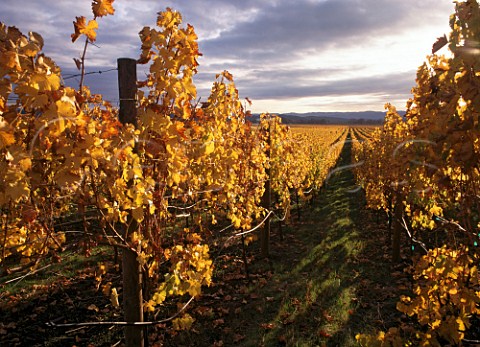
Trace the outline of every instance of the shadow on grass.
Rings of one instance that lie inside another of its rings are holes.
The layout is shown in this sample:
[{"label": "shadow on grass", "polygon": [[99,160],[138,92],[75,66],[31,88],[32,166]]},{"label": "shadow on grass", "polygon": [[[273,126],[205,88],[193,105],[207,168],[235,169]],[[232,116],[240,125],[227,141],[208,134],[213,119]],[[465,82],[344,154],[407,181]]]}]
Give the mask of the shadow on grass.
[{"label": "shadow on grass", "polygon": [[[312,209],[303,215],[302,221],[288,230],[298,240],[300,255],[297,259],[292,259],[290,267],[285,264],[288,254],[274,249],[272,253],[274,274],[260,296],[269,299],[262,302],[260,319],[269,324],[261,324],[257,331],[253,325],[253,332],[241,328],[246,334],[247,338],[239,345],[246,346],[356,346],[355,333],[371,330],[372,317],[378,316],[377,308],[364,304],[362,299],[357,297],[359,289],[374,285],[383,281],[389,277],[389,264],[371,260],[369,250],[378,246],[378,240],[368,235],[370,226],[365,221],[364,197],[361,191],[356,191],[354,177],[348,165],[351,164],[352,146],[348,135],[337,165],[337,170],[331,177]],[[381,290],[384,284],[378,284],[377,289]]]},{"label": "shadow on grass", "polygon": [[[249,246],[250,281],[241,273],[243,266],[240,254],[240,247],[228,249],[237,256],[230,255],[227,261],[217,264],[214,284],[204,292],[198,303],[201,314],[196,316],[197,321],[192,331],[182,333],[165,341],[165,346],[337,346],[345,347],[356,346],[355,335],[360,332],[365,332],[384,327],[388,322],[382,316],[382,309],[387,305],[390,311],[395,311],[396,297],[390,297],[390,263],[383,257],[384,233],[374,221],[373,213],[365,209],[365,199],[362,192],[357,189],[351,168],[352,146],[350,133],[345,142],[335,170],[312,205],[302,210],[301,219],[283,229],[284,240],[280,241],[275,225],[272,229],[271,255],[268,260],[259,258],[258,242]],[[232,265],[232,258],[238,259],[237,266]]]},{"label": "shadow on grass", "polygon": [[[98,284],[95,279],[95,271],[99,262],[106,263],[112,258],[111,249],[106,247],[97,247],[88,258],[77,249],[62,253],[62,261],[57,263],[48,262],[42,271],[21,277],[14,275],[5,276],[0,285],[0,315],[3,319],[0,323],[0,346],[47,346],[51,347],[62,346],[109,346],[122,339],[122,327],[93,326],[81,328],[51,328],[47,323],[51,322],[60,323],[69,323],[110,321],[119,319],[119,311],[109,306],[109,300],[96,288]],[[117,279],[115,286],[119,284]]]}]

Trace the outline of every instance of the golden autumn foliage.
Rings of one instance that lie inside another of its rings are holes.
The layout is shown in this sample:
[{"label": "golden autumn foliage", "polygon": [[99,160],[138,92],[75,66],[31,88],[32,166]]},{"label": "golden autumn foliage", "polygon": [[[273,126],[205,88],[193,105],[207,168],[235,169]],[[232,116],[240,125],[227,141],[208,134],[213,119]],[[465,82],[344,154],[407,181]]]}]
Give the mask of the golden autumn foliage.
[{"label": "golden autumn foliage", "polygon": [[[407,103],[406,115],[402,118],[390,104],[383,128],[375,131],[367,140],[355,147],[356,159],[365,163],[356,169],[357,180],[364,186],[369,206],[393,211],[393,204],[400,204],[402,213],[393,217],[401,219],[414,237],[431,229],[444,234],[446,245],[426,248],[427,253],[416,264],[414,274],[415,283],[412,296],[402,296],[396,308],[414,318],[420,327],[413,335],[401,327],[371,335],[358,335],[356,339],[366,346],[392,346],[415,345],[425,346],[462,345],[472,317],[478,317],[480,308],[479,275],[478,271],[479,203],[480,174],[478,165],[480,157],[479,139],[480,135],[479,121],[480,97],[478,86],[480,79],[480,64],[478,60],[478,50],[474,47],[480,40],[480,4],[474,0],[455,2],[455,12],[450,18],[451,33],[448,38],[442,38],[433,46],[433,53],[417,71],[417,85],[412,89],[413,97]],[[439,49],[448,44],[449,54],[439,55]]]},{"label": "golden autumn foliage", "polygon": [[397,309],[407,315],[415,318],[421,328],[417,330],[407,329],[405,327],[393,328],[386,332],[382,332],[372,335],[358,334],[357,339],[362,346],[443,346],[447,344],[461,346],[467,330],[471,327],[470,318],[480,315],[480,292],[478,288],[480,277],[478,270],[478,256],[472,253],[465,247],[455,250],[445,247],[432,249],[417,262],[413,275],[416,283],[413,289],[414,296],[402,296],[397,304]]},{"label": "golden autumn foliage", "polygon": [[[342,128],[321,132],[291,130],[276,117],[265,113],[257,126],[249,121],[250,114],[242,103],[232,75],[227,70],[218,74],[206,103],[199,108],[193,76],[197,73],[199,52],[196,33],[192,25],[183,25],[180,13],[168,8],[158,14],[155,28],[145,27],[140,31],[141,51],[138,64],[147,64],[149,72],[143,81],[138,82],[136,125],[119,123],[118,112],[110,103],[81,84],[78,90],[64,85],[59,66],[42,52],[43,38],[37,33],[22,34],[18,29],[0,23],[0,173],[4,178],[0,184],[0,265],[7,266],[9,258],[34,265],[53,251],[60,250],[67,241],[65,233],[58,231],[57,222],[72,215],[81,216],[86,249],[105,244],[133,251],[153,289],[144,293],[144,311],[160,310],[170,296],[199,296],[203,285],[211,285],[213,267],[205,237],[218,220],[229,221],[235,233],[247,231],[273,210],[288,213],[290,206],[290,194],[320,188],[341,151],[329,148],[335,141],[344,139],[347,132]],[[73,59],[84,74],[86,45],[97,40],[98,18],[114,14],[113,0],[93,0],[92,5],[93,20],[80,15],[73,23],[72,41],[85,38],[83,60]],[[109,283],[102,283],[105,269],[102,265],[95,277],[114,307],[119,306],[119,292]],[[261,205],[267,179],[279,198],[270,208]],[[186,228],[177,226],[178,210],[193,215],[192,225]],[[173,321],[174,329],[186,329],[192,325],[192,318],[185,314]],[[88,211],[97,217],[98,227],[93,228],[85,218]],[[13,95],[15,102],[7,102]]]}]

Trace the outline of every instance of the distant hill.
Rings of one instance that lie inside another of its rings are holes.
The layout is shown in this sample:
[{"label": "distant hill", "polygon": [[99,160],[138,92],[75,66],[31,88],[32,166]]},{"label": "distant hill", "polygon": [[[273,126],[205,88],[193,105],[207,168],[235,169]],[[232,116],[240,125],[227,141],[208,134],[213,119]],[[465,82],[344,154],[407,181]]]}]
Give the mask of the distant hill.
[{"label": "distant hill", "polygon": [[[288,124],[354,124],[359,125],[382,124],[386,113],[378,111],[359,111],[357,112],[320,112],[298,113],[284,113],[278,114],[282,119],[283,123]],[[259,119],[259,114],[254,114],[252,121],[257,123]],[[398,112],[403,116],[404,112]]]}]

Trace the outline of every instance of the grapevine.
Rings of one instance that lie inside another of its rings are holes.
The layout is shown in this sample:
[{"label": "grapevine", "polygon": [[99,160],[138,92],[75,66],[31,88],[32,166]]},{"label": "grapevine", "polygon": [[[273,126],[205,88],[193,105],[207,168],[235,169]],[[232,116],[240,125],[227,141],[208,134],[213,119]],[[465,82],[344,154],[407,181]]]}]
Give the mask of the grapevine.
[{"label": "grapevine", "polygon": [[[133,122],[124,124],[119,121],[119,111],[100,95],[92,94],[84,82],[87,47],[96,40],[100,17],[114,14],[113,0],[93,0],[91,20],[79,15],[74,22],[72,40],[85,39],[81,60],[74,59],[82,77],[78,90],[64,85],[60,68],[42,52],[43,38],[37,33],[22,34],[18,29],[0,23],[0,171],[4,178],[0,186],[1,227],[0,232],[0,264],[8,270],[19,261],[27,267],[37,266],[42,259],[60,260],[61,251],[68,244],[67,235],[56,227],[69,216],[78,215],[82,221],[82,248],[88,254],[98,245],[106,244],[135,255],[139,274],[145,277],[145,287],[140,304],[145,314],[161,312],[170,296],[199,297],[203,287],[212,283],[213,266],[207,241],[219,220],[231,223],[234,237],[257,229],[257,224],[274,212],[289,215],[292,194],[305,196],[323,185],[340,152],[334,142],[346,138],[346,129],[329,130],[328,135],[291,129],[282,124],[279,117],[265,113],[257,127],[249,119],[250,113],[242,103],[232,75],[227,70],[217,74],[207,101],[199,107],[193,76],[197,73],[199,53],[194,27],[183,24],[181,14],[169,8],[158,14],[155,28],[145,27],[140,31],[141,51],[138,63],[147,65],[149,71],[136,96],[137,117]],[[111,297],[113,306],[119,305],[117,288],[101,281],[106,269],[102,264],[96,278],[104,294]],[[192,325],[192,317],[186,314],[172,320],[172,329],[185,329]],[[262,201],[267,180],[271,182],[276,201],[270,206],[263,206]],[[176,211],[183,207],[192,217],[191,226],[178,226]],[[96,224],[90,223],[87,214],[94,215]],[[6,102],[14,95],[15,104]]]},{"label": "grapevine", "polygon": [[[440,40],[434,45],[432,54],[417,71],[417,84],[412,90],[413,96],[407,103],[406,115],[402,118],[390,104],[388,110],[383,129],[374,132],[371,137],[356,148],[356,158],[366,162],[356,170],[357,180],[363,184],[370,206],[388,210],[399,225],[403,220],[403,228],[414,238],[423,237],[426,252],[418,262],[413,276],[418,282],[414,289],[414,296],[403,296],[396,308],[415,318],[422,328],[414,337],[405,335],[405,331],[395,328],[375,336],[358,335],[362,344],[387,346],[405,343],[439,346],[444,344],[461,345],[472,318],[478,316],[478,270],[476,266],[478,255],[478,227],[479,180],[478,113],[480,96],[478,92],[479,64],[472,44],[479,41],[479,31],[480,7],[476,0],[456,2],[455,12],[450,19],[451,32],[448,39]],[[439,234],[443,244],[431,244],[429,233]],[[448,43],[449,55],[438,55],[438,50]],[[388,170],[382,166],[388,162]]]}]

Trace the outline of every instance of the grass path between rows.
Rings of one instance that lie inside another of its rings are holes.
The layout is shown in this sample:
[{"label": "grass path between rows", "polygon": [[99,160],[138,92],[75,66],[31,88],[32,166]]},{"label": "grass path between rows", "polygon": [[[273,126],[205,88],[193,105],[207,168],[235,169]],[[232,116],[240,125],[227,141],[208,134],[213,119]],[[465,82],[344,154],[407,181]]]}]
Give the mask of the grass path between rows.
[{"label": "grass path between rows", "polygon": [[355,334],[389,326],[398,319],[395,309],[398,285],[392,277],[385,239],[386,233],[378,224],[374,213],[365,209],[365,200],[362,192],[356,189],[353,173],[348,166],[351,162],[352,143],[349,136],[343,148],[336,169],[312,205],[303,207],[299,222],[293,215],[294,223],[284,229],[284,241],[280,243],[278,235],[272,235],[271,257],[268,262],[254,257],[250,265],[254,280],[246,284],[226,271],[218,269],[215,286],[209,290],[212,294],[203,304],[217,313],[210,322],[201,320],[196,326],[196,332],[175,340],[174,344],[227,346],[357,346]]}]

